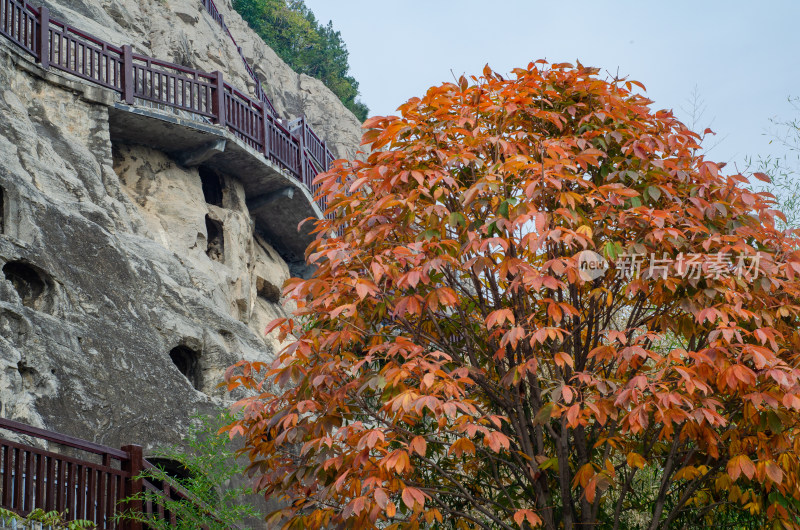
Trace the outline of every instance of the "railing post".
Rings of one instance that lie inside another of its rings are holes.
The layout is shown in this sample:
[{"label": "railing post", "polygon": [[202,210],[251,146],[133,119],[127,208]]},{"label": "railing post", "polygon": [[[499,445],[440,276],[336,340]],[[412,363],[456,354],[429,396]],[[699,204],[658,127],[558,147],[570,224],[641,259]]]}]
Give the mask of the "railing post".
[{"label": "railing post", "polygon": [[261,104],[262,118],[263,142],[263,153],[268,160],[270,157],[270,129],[267,123],[267,105],[262,100]]},{"label": "railing post", "polygon": [[38,43],[39,52],[38,59],[40,64],[43,69],[47,69],[49,65],[50,50],[49,49],[49,24],[50,20],[48,7],[42,6],[39,13],[39,25],[40,31]]},{"label": "railing post", "polygon": [[[140,478],[134,478],[140,475],[143,469],[143,458],[142,447],[137,445],[127,445],[120,448],[124,451],[128,453],[128,459],[122,462],[122,470],[126,473],[125,482],[125,496],[130,497],[134,495],[141,497],[143,489],[143,480]],[[142,499],[138,498],[127,503],[123,509],[141,514],[143,509]],[[127,530],[143,530],[143,526],[141,522],[133,521],[127,521],[125,528]]]},{"label": "railing post", "polygon": [[300,168],[301,182],[305,185],[310,187],[307,181],[306,166],[305,159],[307,155],[305,147],[306,126],[305,121],[305,114],[301,118],[301,122],[299,139],[300,143],[299,147],[300,155]]},{"label": "railing post", "polygon": [[213,100],[213,106],[212,110],[214,115],[214,121],[224,127],[226,125],[225,106],[225,89],[223,75],[221,71],[217,71],[214,73],[215,79],[215,94]]},{"label": "railing post", "polygon": [[123,101],[129,105],[134,105],[134,76],[132,50],[131,45],[125,45],[122,47],[123,53],[122,76],[122,85]]},{"label": "railing post", "polygon": [[322,155],[324,160],[322,161],[323,165],[324,171],[328,171],[330,169],[328,156],[327,141],[323,138],[322,145]]}]

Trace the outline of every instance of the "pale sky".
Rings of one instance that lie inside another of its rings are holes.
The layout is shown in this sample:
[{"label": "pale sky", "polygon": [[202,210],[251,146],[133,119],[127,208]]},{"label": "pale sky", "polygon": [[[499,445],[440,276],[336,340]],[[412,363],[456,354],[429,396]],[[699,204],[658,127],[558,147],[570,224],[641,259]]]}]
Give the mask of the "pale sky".
[{"label": "pale sky", "polygon": [[741,162],[745,155],[771,152],[765,133],[771,116],[792,116],[787,96],[800,96],[800,2],[793,0],[752,2],[738,1],[606,1],[440,0],[304,0],[322,23],[332,20],[335,28],[340,31],[350,54],[351,73],[360,83],[361,98],[370,108],[370,115],[398,114],[395,109],[412,96],[421,96],[429,86],[453,80],[453,76],[479,74],[485,64],[502,73],[541,57],[552,62],[583,62],[643,82],[655,108],[671,108],[689,125],[689,117],[682,111],[696,86],[708,109],[697,127],[700,131],[710,125],[722,140],[708,155],[712,160]]}]

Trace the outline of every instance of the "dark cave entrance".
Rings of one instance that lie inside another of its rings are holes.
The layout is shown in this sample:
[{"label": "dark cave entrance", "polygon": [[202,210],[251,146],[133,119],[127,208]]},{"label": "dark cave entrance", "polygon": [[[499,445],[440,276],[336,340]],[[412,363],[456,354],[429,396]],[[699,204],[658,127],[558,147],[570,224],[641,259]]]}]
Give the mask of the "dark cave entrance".
[{"label": "dark cave entrance", "polygon": [[257,277],[256,282],[257,296],[271,303],[276,303],[280,301],[281,291],[277,286],[261,277]]},{"label": "dark cave entrance", "polygon": [[23,304],[27,307],[38,310],[43,308],[46,298],[46,294],[48,290],[48,285],[42,274],[29,264],[21,261],[12,261],[7,263],[3,267],[3,273],[6,279],[11,282],[20,297]]},{"label": "dark cave entrance", "polygon": [[183,480],[191,478],[191,472],[180,461],[168,458],[160,457],[150,457],[146,459],[152,464],[162,470],[168,476],[172,478]]},{"label": "dark cave entrance", "polygon": [[222,207],[225,187],[222,177],[213,170],[201,165],[198,169],[201,180],[203,194],[206,203],[217,206]]},{"label": "dark cave entrance", "polygon": [[186,346],[181,345],[172,349],[169,354],[172,361],[178,369],[187,379],[195,389],[200,389],[201,382],[201,369],[199,360],[200,354]]}]

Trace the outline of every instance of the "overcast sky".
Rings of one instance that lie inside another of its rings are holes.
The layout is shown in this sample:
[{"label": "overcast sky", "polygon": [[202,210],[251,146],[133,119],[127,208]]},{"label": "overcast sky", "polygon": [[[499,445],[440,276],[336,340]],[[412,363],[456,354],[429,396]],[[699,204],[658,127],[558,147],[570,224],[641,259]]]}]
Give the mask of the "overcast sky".
[{"label": "overcast sky", "polygon": [[701,130],[709,124],[722,140],[708,155],[716,161],[742,161],[743,157],[771,151],[764,133],[769,127],[769,117],[792,114],[787,96],[800,96],[800,3],[796,0],[772,1],[606,1],[440,0],[304,0],[322,23],[332,20],[348,47],[352,75],[359,81],[362,100],[369,106],[371,115],[397,114],[396,108],[411,97],[422,95],[429,86],[454,79],[452,74],[479,74],[485,64],[502,73],[541,57],[552,62],[580,62],[626,75],[645,84],[656,108],[672,108],[687,124],[690,120],[680,107],[686,107],[695,87],[708,107],[697,128]]}]

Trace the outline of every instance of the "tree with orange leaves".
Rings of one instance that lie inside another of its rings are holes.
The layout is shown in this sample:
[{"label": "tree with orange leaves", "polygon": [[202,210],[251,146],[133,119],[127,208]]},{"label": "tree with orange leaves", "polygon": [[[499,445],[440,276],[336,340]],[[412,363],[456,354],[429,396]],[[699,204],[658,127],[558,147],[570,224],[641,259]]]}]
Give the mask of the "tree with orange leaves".
[{"label": "tree with orange leaves", "polygon": [[704,527],[739,515],[773,528],[800,528],[800,335],[798,331],[800,264],[796,234],[776,229],[774,202],[768,194],[751,192],[743,175],[726,176],[700,153],[699,137],[666,111],[653,111],[635,81],[599,78],[597,69],[541,61],[516,70],[508,79],[487,68],[481,76],[435,87],[399,108],[403,116],[370,118],[362,143],[371,149],[366,161],[340,161],[320,179],[332,219],[319,221],[307,258],[318,267],[311,280],[290,279],[284,293],[298,305],[293,317],[271,324],[287,345],[271,365],[241,361],[225,374],[229,388],[244,387],[252,395],[237,404],[241,417],[226,429],[243,438],[258,488],[286,503],[267,520],[291,528],[665,528]]}]

